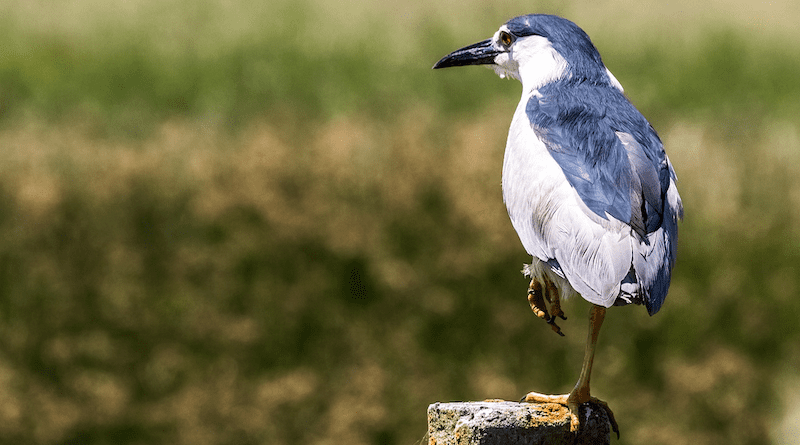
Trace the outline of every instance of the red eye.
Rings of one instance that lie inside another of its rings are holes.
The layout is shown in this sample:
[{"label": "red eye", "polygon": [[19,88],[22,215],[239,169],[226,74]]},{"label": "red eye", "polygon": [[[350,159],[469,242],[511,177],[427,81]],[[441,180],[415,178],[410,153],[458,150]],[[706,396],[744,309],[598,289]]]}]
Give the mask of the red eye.
[{"label": "red eye", "polygon": [[502,31],[499,35],[499,39],[502,45],[506,47],[510,46],[513,42],[513,38],[508,32]]}]

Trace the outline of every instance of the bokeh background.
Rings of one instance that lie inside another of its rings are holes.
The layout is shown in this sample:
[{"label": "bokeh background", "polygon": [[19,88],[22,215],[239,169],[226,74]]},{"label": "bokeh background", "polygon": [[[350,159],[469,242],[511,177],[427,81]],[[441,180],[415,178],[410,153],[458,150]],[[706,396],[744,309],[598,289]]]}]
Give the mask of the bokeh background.
[{"label": "bokeh background", "polygon": [[4,0],[0,9],[0,442],[19,444],[361,444],[414,445],[425,441],[427,404],[439,401],[519,398],[528,391],[567,392],[577,378],[585,339],[588,304],[577,299],[566,303],[565,339],[557,336],[529,311],[521,268],[528,259],[509,223],[501,198],[500,173],[507,130],[521,86],[477,67],[432,72],[433,62],[450,51],[488,37],[508,18],[530,12],[554,12],[578,22],[590,35],[630,97],[660,133],[677,172],[686,211],[671,292],[661,312],[652,318],[640,307],[612,308],[601,333],[592,392],[610,403],[620,424],[623,444],[800,444],[800,50],[800,2],[743,0],[630,2],[617,1],[474,1],[176,0],[78,1]]}]

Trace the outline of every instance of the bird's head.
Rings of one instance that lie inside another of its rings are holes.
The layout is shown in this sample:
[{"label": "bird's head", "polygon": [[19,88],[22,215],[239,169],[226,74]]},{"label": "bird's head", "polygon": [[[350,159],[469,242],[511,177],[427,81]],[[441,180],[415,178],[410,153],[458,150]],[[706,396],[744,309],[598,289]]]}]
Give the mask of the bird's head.
[{"label": "bird's head", "polygon": [[551,82],[563,79],[573,79],[601,84],[608,84],[622,90],[621,85],[605,67],[597,50],[586,33],[573,22],[556,16],[543,14],[532,14],[514,18],[503,24],[491,38],[457,50],[447,55],[434,65],[433,69],[470,65],[490,65],[501,78],[511,77],[521,81],[525,90],[534,90]]}]

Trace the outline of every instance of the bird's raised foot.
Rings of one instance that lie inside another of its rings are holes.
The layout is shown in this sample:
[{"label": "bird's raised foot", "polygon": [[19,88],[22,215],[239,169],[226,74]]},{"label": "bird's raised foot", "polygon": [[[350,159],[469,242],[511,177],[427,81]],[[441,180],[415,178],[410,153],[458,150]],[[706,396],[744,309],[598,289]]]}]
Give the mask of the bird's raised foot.
[{"label": "bird's raised foot", "polygon": [[550,305],[550,311],[554,317],[560,317],[563,321],[567,319],[560,305],[560,293],[559,291],[553,282],[545,277],[544,280],[545,284],[544,289],[544,294],[545,298]]},{"label": "bird's raised foot", "polygon": [[[605,412],[612,430],[617,436],[618,440],[620,436],[619,429],[613,413],[607,403],[595,397],[588,397],[590,398],[582,403],[574,399],[570,400],[572,394],[549,395],[536,392],[530,392],[519,402],[524,403],[552,403],[559,404],[568,408],[570,419],[570,431],[575,433],[579,432],[581,425],[581,407],[585,409],[595,409],[599,408]],[[588,414],[582,416],[588,418]]]},{"label": "bird's raised foot", "polygon": [[[553,283],[545,278],[545,286],[542,286],[536,279],[532,279],[528,291],[528,300],[532,310],[538,317],[546,321],[559,336],[565,336],[561,329],[555,322],[556,316],[566,321],[566,317],[560,307],[560,299],[558,291]],[[550,303],[551,316],[549,312],[545,300]]]}]

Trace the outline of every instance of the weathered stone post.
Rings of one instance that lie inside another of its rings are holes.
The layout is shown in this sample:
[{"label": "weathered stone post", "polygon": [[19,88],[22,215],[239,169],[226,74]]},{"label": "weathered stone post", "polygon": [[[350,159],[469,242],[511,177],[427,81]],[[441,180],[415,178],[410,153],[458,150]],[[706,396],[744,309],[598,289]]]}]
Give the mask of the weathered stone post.
[{"label": "weathered stone post", "polygon": [[532,445],[537,444],[560,445],[590,444],[595,445],[609,444],[610,438],[611,426],[606,411],[590,403],[586,403],[580,406],[581,429],[577,434],[570,431],[570,417],[567,408],[559,404],[545,403],[522,403],[498,400],[488,400],[480,402],[456,402],[431,404],[428,408],[428,427],[429,445]]}]

